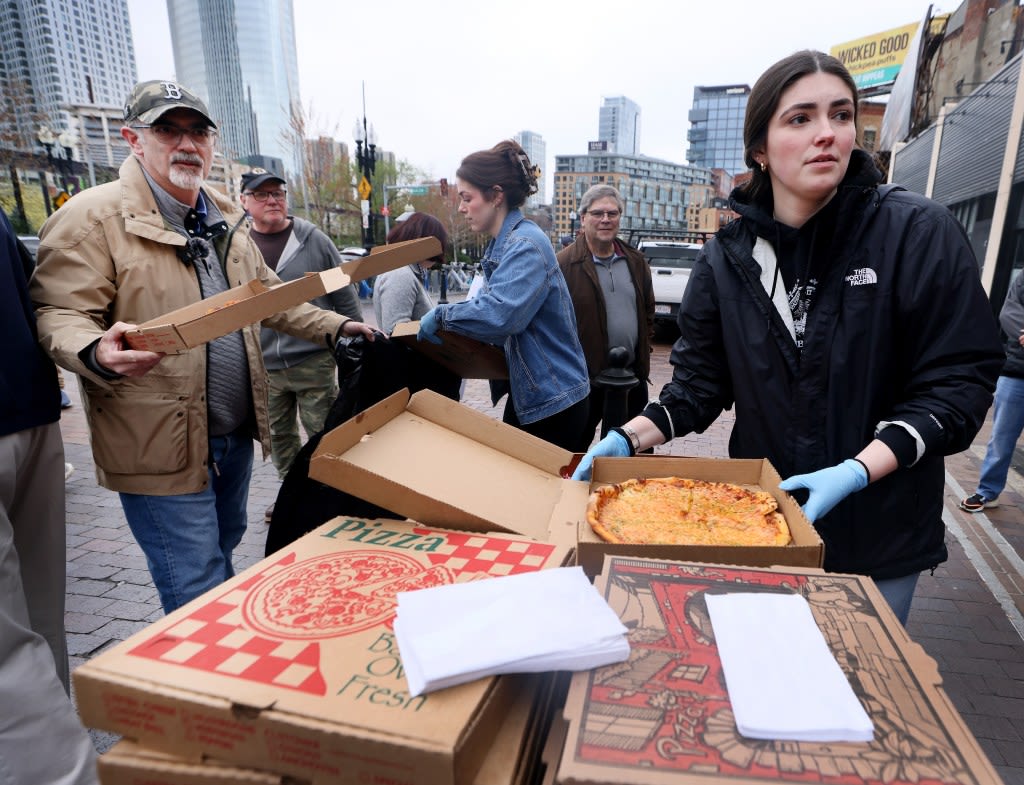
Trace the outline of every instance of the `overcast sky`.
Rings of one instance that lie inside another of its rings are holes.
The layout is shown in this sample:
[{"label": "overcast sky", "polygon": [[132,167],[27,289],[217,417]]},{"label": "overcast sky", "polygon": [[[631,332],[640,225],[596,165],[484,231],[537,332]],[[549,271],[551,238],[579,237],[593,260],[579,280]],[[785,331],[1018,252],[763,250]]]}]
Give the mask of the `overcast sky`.
[{"label": "overcast sky", "polygon": [[[388,0],[382,3],[340,3],[336,0],[293,0],[302,102],[312,112],[317,130],[352,145],[352,124],[362,113],[362,86],[365,81],[366,116],[376,129],[379,145],[425,171],[431,178],[452,177],[462,157],[527,129],[542,134],[547,144],[547,160],[543,164],[550,199],[554,155],[585,153],[588,141],[597,139],[599,109],[605,96],[626,95],[641,107],[640,153],[685,164],[687,120],[695,85],[751,84],[769,64],[803,47],[827,50],[842,43],[919,21],[930,5],[920,0],[782,0],[712,0],[706,3],[683,0],[518,0],[514,3],[437,0]],[[164,3],[153,0],[128,0],[140,79],[166,78],[175,72]],[[958,4],[934,5],[933,13],[956,10]]]}]

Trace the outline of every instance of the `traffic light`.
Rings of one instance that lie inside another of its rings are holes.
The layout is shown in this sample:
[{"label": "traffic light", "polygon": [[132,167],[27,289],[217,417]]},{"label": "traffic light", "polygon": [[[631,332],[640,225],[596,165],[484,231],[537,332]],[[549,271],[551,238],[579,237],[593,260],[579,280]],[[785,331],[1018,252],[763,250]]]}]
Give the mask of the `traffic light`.
[{"label": "traffic light", "polygon": [[443,198],[447,198],[448,194],[448,182],[446,178],[440,178],[440,193]]}]

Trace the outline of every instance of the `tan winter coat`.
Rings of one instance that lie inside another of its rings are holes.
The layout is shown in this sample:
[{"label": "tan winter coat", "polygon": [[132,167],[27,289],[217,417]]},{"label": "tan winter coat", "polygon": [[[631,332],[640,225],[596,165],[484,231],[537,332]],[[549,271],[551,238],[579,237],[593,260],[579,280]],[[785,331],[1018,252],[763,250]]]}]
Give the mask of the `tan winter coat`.
[{"label": "tan winter coat", "polygon": [[[185,236],[167,228],[139,163],[132,155],[121,166],[119,180],[84,191],[67,202],[45,224],[40,232],[39,265],[30,285],[42,345],[58,365],[79,375],[99,484],[114,491],[154,495],[166,495],[198,492],[208,485],[208,449],[205,346],[165,358],[143,377],[106,380],[90,371],[78,356],[117,321],[137,324],[202,299],[195,271],[177,258],[176,249],[186,244]],[[218,194],[205,190],[234,231],[228,235],[229,250],[223,255],[229,287],[258,278],[269,286],[279,282],[251,240],[239,207]],[[264,321],[263,325],[321,344],[337,333],[346,317],[304,303]],[[260,345],[260,323],[242,329],[251,378],[258,437],[265,459],[270,450],[266,376]]]}]

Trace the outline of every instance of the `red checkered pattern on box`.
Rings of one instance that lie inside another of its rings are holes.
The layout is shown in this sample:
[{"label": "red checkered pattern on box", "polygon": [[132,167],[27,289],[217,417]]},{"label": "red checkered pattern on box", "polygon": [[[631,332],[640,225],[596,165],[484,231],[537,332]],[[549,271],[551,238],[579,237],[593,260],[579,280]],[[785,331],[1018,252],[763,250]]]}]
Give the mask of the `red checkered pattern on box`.
[{"label": "red checkered pattern on box", "polygon": [[[325,695],[326,685],[320,669],[320,645],[314,641],[277,639],[255,631],[244,621],[243,606],[251,591],[296,563],[296,555],[291,553],[278,560],[265,564],[263,569],[193,611],[175,625],[158,633],[130,651],[130,655],[317,695]],[[459,576],[497,577],[534,571],[546,565],[555,549],[551,544],[471,533],[445,532],[445,543],[427,555],[432,567],[442,566]],[[416,528],[415,533],[426,536],[438,536],[438,531]],[[378,550],[369,546],[368,553]]]}]

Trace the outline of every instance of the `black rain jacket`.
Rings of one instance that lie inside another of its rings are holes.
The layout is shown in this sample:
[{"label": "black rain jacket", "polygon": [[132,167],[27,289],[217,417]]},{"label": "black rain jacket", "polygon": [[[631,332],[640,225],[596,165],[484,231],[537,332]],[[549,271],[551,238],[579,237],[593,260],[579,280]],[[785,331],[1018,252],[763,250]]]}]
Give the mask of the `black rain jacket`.
[{"label": "black rain jacket", "polygon": [[924,197],[893,186],[878,186],[879,173],[865,153],[854,151],[849,170],[834,199],[839,199],[832,238],[823,238],[827,252],[800,351],[760,279],[761,270],[752,253],[758,233],[770,240],[774,235],[771,205],[751,205],[737,189],[732,206],[742,217],[719,231],[697,259],[679,313],[680,337],[672,349],[673,379],[664,387],[659,400],[670,414],[675,435],[704,431],[724,409],[735,406],[735,423],[728,447],[732,458],[769,458],[783,477],[829,467],[857,454],[889,422],[903,423],[918,443],[918,459],[845,499],[815,524],[825,544],[825,569],[891,579],[934,567],[947,558],[942,519],[945,456],[968,448],[984,420],[1004,357],[993,314],[980,283],[978,265],[963,229],[947,209]]}]

